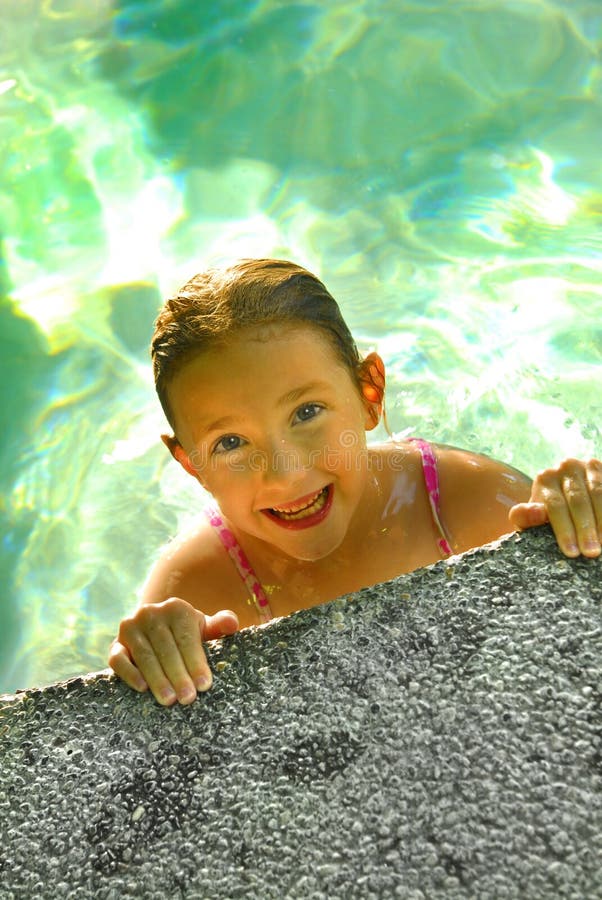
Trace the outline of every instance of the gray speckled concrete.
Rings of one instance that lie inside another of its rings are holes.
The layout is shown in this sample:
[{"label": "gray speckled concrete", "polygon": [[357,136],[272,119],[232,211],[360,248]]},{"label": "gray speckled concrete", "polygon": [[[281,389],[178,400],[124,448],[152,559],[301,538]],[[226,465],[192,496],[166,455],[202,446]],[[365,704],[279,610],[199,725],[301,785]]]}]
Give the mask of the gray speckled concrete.
[{"label": "gray speckled concrete", "polygon": [[549,530],[539,529],[482,550],[258,629],[250,629],[209,648],[216,685],[191,707],[164,709],[103,673],[8,699],[0,708],[2,790],[0,796],[0,897],[5,898],[305,898],[590,898],[602,896],[600,723],[602,562],[561,559]]}]

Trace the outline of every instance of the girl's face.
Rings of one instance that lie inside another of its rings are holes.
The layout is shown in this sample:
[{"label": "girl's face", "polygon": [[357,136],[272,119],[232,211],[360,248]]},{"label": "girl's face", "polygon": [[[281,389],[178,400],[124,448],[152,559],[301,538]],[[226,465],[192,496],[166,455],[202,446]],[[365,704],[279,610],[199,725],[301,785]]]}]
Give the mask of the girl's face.
[{"label": "girl's face", "polygon": [[213,496],[234,527],[264,541],[294,558],[313,561],[327,556],[341,544],[368,484],[366,430],[375,426],[374,407],[367,402],[323,334],[311,326],[272,325],[250,328],[229,340],[226,346],[200,353],[183,367],[168,389],[180,446],[173,451],[176,458]]}]

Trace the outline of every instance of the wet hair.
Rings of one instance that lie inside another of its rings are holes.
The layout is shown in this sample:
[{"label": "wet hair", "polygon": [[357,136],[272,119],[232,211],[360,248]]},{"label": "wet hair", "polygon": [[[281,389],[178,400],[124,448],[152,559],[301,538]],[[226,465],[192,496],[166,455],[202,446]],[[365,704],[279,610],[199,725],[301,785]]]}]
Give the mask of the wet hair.
[{"label": "wet hair", "polygon": [[326,336],[339,360],[347,369],[359,389],[361,360],[357,347],[335,300],[318,278],[300,266],[286,260],[272,259],[243,259],[226,268],[209,270],[196,275],[183,286],[176,295],[165,302],[156,321],[151,346],[151,352],[156,390],[167,420],[174,429],[174,416],[168,399],[168,388],[173,379],[186,362],[203,351],[214,348],[248,327],[275,324],[298,324],[317,328]]}]

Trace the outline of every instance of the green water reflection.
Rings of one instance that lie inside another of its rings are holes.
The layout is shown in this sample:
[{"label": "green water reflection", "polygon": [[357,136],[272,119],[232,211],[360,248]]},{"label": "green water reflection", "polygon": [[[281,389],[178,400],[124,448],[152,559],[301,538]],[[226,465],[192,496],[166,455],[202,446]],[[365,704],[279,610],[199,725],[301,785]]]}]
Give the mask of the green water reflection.
[{"label": "green water reflection", "polygon": [[378,347],[391,369],[388,414],[393,428],[489,452],[531,472],[567,455],[601,455],[602,269],[602,7],[591,0],[564,2],[389,0],[289,2],[52,0],[10,0],[3,5],[4,42],[0,55],[2,297],[2,505],[0,691],[103,667],[108,643],[160,544],[193,515],[200,501],[156,442],[163,423],[155,402],[145,347],[159,299],[209,261],[236,255],[283,255],[318,271],[339,300],[363,348]]}]

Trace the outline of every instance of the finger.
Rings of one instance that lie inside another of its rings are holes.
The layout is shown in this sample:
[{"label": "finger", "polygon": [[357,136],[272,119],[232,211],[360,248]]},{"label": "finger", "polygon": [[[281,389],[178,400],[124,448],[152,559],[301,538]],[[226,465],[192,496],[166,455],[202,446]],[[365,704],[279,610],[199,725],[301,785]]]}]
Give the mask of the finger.
[{"label": "finger", "polygon": [[205,619],[202,635],[204,640],[212,640],[225,635],[229,635],[235,633],[239,628],[239,621],[237,616],[233,611],[225,609],[219,611],[213,615],[204,617]]},{"label": "finger", "polygon": [[193,615],[189,617],[180,616],[173,624],[173,634],[189,679],[181,685],[174,684],[180,702],[191,702],[186,700],[186,692],[190,693],[190,683],[196,697],[196,690],[205,691],[212,686],[212,676],[202,644],[202,635],[205,619],[202,613],[192,610]]},{"label": "finger", "polygon": [[130,657],[146,681],[155,699],[162,705],[169,706],[176,702],[177,695],[159,660],[155,649],[150,641],[139,629],[135,629],[128,635],[123,622],[120,631],[120,637],[128,649]]},{"label": "finger", "polygon": [[509,524],[516,530],[521,530],[537,526],[542,525],[548,522],[548,515],[544,504],[540,503],[520,503],[512,507],[509,512]]},{"label": "finger", "polygon": [[598,535],[598,539],[602,542],[602,461],[593,459],[587,465],[587,480],[590,497],[596,521]]},{"label": "finger", "polygon": [[561,552],[566,556],[573,558],[579,556],[580,550],[576,532],[571,514],[561,486],[558,489],[548,494],[546,505],[550,524],[554,532]]},{"label": "finger", "polygon": [[588,481],[590,477],[581,463],[578,467],[572,468],[562,476],[562,489],[574,531],[576,544],[579,552],[586,556],[598,556],[600,552],[600,544],[595,512],[592,503]]},{"label": "finger", "polygon": [[143,692],[148,690],[148,684],[132,661],[126,647],[117,641],[114,641],[111,646],[108,661],[110,666],[118,677],[122,679],[128,686],[137,691]]},{"label": "finger", "polygon": [[[196,689],[181,653],[177,638],[172,630],[173,626],[180,636],[185,629],[190,627],[191,619],[199,641],[199,628],[194,617],[186,618],[187,625],[178,624],[178,619],[172,627],[162,620],[153,621],[147,628],[147,635],[163,675],[169,686],[167,690],[162,682],[160,689],[161,695],[165,697],[168,703],[176,699],[182,704],[186,705],[193,702],[196,697]],[[150,686],[153,691],[153,683],[149,681]],[[174,698],[170,700],[170,691]]]},{"label": "finger", "polygon": [[[213,678],[202,644],[202,640],[211,640],[225,635],[234,633],[239,627],[239,619],[232,610],[222,610],[212,616],[207,616],[191,608],[190,615],[175,617],[172,627],[173,633],[184,664],[196,689],[204,692],[212,686]],[[181,692],[179,686],[174,684],[181,703]],[[184,690],[188,690],[188,685],[184,685]]]}]

